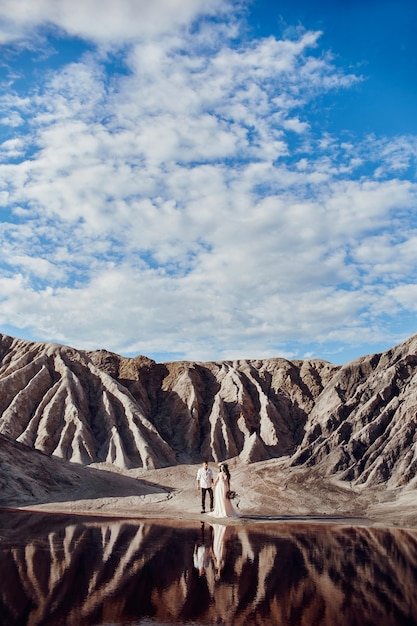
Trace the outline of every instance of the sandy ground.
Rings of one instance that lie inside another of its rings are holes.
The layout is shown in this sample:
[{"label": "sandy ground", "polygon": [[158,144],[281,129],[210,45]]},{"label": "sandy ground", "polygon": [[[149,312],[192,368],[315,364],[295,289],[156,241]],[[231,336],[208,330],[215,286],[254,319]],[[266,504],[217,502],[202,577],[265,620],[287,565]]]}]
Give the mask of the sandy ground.
[{"label": "sandy ground", "polygon": [[[417,492],[413,490],[394,491],[384,487],[367,489],[324,478],[314,469],[286,469],[278,459],[249,465],[230,462],[229,466],[232,474],[231,488],[239,494],[233,502],[240,517],[232,522],[238,524],[247,523],[306,521],[328,522],[355,525],[372,525],[417,528]],[[59,500],[51,494],[50,498],[39,504],[18,507],[32,510],[90,515],[161,519],[174,521],[204,519],[200,511],[200,494],[197,488],[196,475],[199,465],[182,465],[155,470],[137,469],[123,472],[111,466],[101,464],[89,467],[96,469],[94,481],[84,481],[66,500],[64,493]],[[210,463],[215,475],[218,470],[216,464]],[[106,488],[103,493],[100,481],[106,481]]]}]

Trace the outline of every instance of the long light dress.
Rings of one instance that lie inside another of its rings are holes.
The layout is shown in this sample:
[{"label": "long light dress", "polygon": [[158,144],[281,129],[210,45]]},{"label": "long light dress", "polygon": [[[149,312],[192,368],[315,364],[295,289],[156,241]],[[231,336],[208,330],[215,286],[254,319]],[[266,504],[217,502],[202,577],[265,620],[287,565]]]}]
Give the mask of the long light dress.
[{"label": "long light dress", "polygon": [[231,501],[225,496],[229,489],[229,482],[226,475],[220,472],[215,488],[214,495],[214,510],[209,515],[220,518],[231,517],[239,517],[239,515],[234,508]]}]

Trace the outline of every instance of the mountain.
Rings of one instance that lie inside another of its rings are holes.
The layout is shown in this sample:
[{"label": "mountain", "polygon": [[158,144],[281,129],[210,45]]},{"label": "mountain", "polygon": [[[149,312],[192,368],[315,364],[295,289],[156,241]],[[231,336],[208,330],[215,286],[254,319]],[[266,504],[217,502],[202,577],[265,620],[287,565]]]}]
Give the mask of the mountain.
[{"label": "mountain", "polygon": [[45,454],[83,465],[105,462],[122,469],[137,468],[154,469],[178,464],[200,462],[204,457],[214,462],[235,457],[246,463],[276,458],[286,459],[289,468],[298,466],[315,467],[326,475],[363,485],[389,484],[394,487],[414,484],[417,465],[416,433],[417,335],[385,353],[362,357],[343,366],[337,366],[318,359],[290,361],[282,358],[215,362],[176,362],[159,364],[146,357],[126,358],[105,350],[82,351],[58,344],[30,342],[0,334],[0,434]]},{"label": "mountain", "polygon": [[357,359],[339,369],[317,399],[308,419],[303,439],[292,461],[293,465],[319,466],[329,475],[338,474],[341,479],[365,485],[387,484],[392,487],[416,484],[417,456],[417,335],[386,352]]},{"label": "mountain", "polygon": [[338,368],[319,360],[291,362],[284,359],[207,363],[178,362],[159,364],[145,357],[128,359],[106,351],[84,352],[56,344],[28,342],[0,335],[0,433],[45,453],[78,463],[109,462],[121,468],[142,467],[153,469],[181,462],[199,462],[203,457],[219,460],[239,455],[243,450],[250,461],[291,454],[302,440],[305,424],[317,398]]}]

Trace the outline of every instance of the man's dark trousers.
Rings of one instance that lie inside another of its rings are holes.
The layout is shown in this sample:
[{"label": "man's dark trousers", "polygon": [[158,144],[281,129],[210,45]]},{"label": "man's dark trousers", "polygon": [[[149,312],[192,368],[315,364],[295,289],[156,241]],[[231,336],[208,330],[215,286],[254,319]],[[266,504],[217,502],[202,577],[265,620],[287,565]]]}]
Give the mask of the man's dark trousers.
[{"label": "man's dark trousers", "polygon": [[212,511],[214,501],[213,490],[210,486],[210,488],[205,488],[201,487],[201,497],[202,511],[206,510],[205,509],[206,492],[210,493],[209,494],[210,500],[210,508]]}]

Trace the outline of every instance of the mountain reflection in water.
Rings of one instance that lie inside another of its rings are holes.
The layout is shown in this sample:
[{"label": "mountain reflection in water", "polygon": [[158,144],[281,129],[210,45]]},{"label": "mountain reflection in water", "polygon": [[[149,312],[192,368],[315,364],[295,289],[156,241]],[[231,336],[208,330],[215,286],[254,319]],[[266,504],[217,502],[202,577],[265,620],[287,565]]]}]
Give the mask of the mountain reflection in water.
[{"label": "mountain reflection in water", "polygon": [[228,624],[249,626],[253,624],[289,626],[385,626],[417,624],[417,533],[413,531],[317,524],[312,525],[291,523],[226,525],[202,523],[186,526],[174,526],[129,520],[89,519],[21,512],[0,511],[0,626],[56,626],[168,624]]}]

